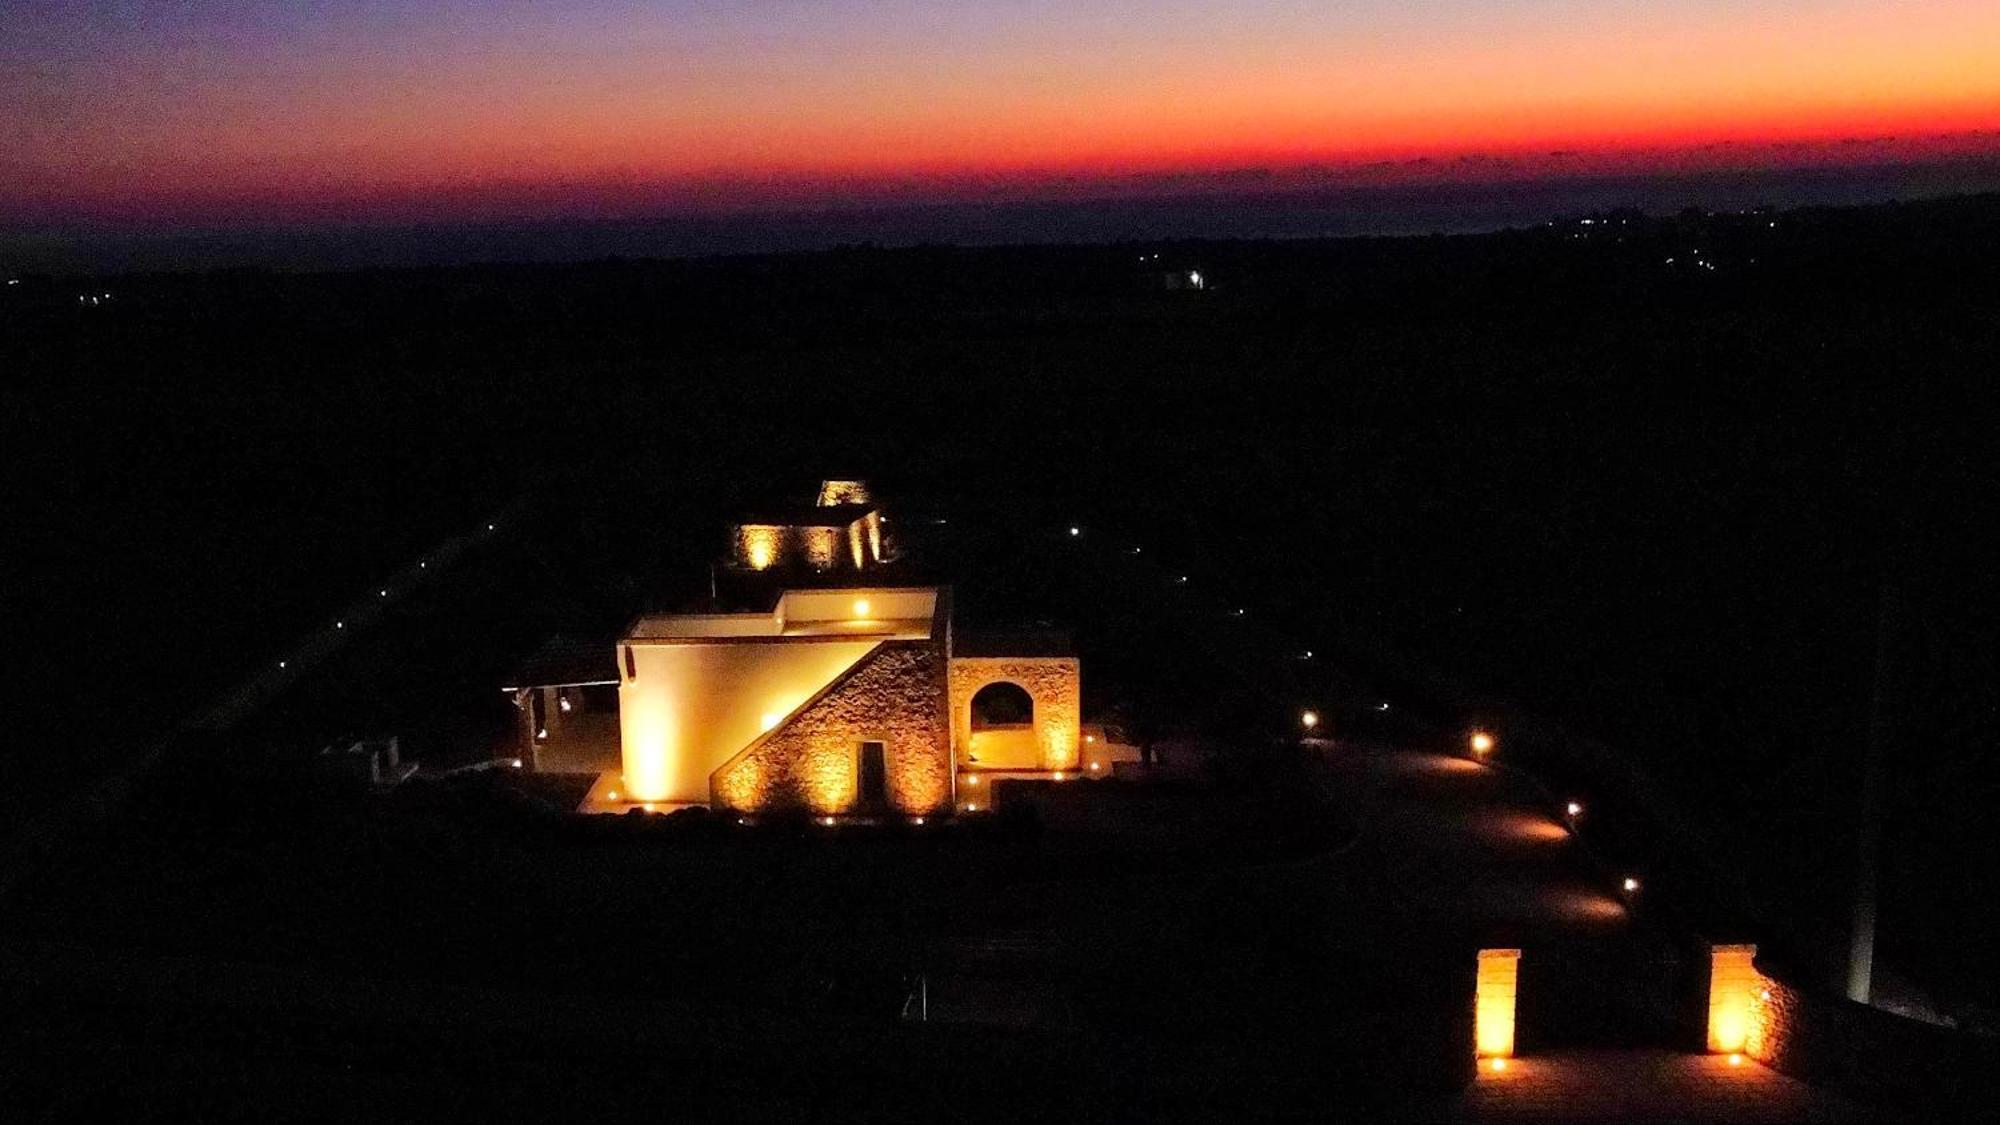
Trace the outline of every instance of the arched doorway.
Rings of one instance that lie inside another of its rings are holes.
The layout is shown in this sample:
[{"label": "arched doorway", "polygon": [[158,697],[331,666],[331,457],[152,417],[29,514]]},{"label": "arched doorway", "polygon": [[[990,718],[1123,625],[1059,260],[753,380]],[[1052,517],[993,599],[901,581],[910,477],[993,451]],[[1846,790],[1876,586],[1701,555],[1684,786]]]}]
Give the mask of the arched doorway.
[{"label": "arched doorway", "polygon": [[1031,726],[1034,718],[1034,700],[1024,687],[1007,681],[996,681],[980,689],[971,699],[972,725],[974,730],[1014,726]]},{"label": "arched doorway", "polygon": [[1080,698],[1078,661],[1068,656],[953,656],[948,669],[948,685],[954,757],[962,769],[1054,771],[1076,769],[1080,747]]},{"label": "arched doorway", "polygon": [[1003,680],[986,684],[973,695],[969,703],[971,740],[967,756],[968,762],[984,769],[1034,769],[1040,765],[1041,752],[1035,724],[1034,698],[1020,685]]}]

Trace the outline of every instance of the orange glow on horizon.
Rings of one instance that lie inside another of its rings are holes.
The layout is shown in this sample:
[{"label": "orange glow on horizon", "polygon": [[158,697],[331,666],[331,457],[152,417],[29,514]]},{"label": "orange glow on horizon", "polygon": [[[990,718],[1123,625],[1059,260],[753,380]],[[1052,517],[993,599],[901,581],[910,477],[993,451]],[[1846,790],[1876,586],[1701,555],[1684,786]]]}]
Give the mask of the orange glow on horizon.
[{"label": "orange glow on horizon", "polygon": [[783,34],[689,20],[671,30],[631,12],[581,14],[573,2],[486,26],[443,25],[412,41],[344,40],[296,67],[196,65],[138,46],[66,81],[29,80],[0,104],[10,151],[0,191],[41,213],[600,216],[677,209],[720,211],[851,201],[1064,197],[1190,186],[1174,178],[1251,169],[1284,183],[1472,180],[1687,171],[2000,152],[2000,7],[1978,0],[1889,5],[1885,0],[1832,0],[1809,21],[1767,3],[1694,13],[1640,9],[1494,12],[1455,2],[1421,23],[1375,11],[1334,22],[1255,2],[1228,17],[1198,5],[1167,5],[1144,30],[1085,5],[1016,25],[1016,16],[949,12],[898,27],[887,17],[788,12]]}]

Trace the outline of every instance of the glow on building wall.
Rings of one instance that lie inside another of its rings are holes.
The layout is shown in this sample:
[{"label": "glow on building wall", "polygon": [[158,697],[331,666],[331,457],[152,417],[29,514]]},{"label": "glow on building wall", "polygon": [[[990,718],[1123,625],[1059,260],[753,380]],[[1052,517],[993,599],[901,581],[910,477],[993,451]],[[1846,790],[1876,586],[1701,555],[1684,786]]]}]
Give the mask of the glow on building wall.
[{"label": "glow on building wall", "polygon": [[1504,1060],[1514,1055],[1518,973],[1521,951],[1517,949],[1483,949],[1478,952],[1475,992],[1475,1044],[1477,1056],[1482,1059]]},{"label": "glow on building wall", "polygon": [[767,570],[778,561],[782,543],[782,529],[774,526],[764,525],[744,525],[739,529],[740,543],[740,556],[748,566],[755,570]]},{"label": "glow on building wall", "polygon": [[639,690],[634,680],[628,677],[620,685],[620,719],[623,743],[623,768],[627,789],[632,798],[642,800],[662,800],[671,791],[673,764],[679,756],[678,731],[669,698],[662,693]]},{"label": "glow on building wall", "polygon": [[817,506],[825,507],[849,504],[866,504],[871,502],[871,495],[864,481],[856,480],[827,480],[822,482],[815,502]]},{"label": "glow on building wall", "polygon": [[1077,767],[1080,751],[1079,743],[1074,725],[1062,719],[1047,719],[1040,724],[1042,768],[1049,770],[1069,770]]},{"label": "glow on building wall", "polygon": [[831,735],[815,739],[806,754],[802,770],[806,800],[809,808],[816,813],[828,814],[850,810],[858,795],[858,767],[855,742],[844,737]]},{"label": "glow on building wall", "polygon": [[808,563],[813,569],[821,572],[832,570],[837,564],[841,545],[842,531],[839,527],[816,526],[803,529],[805,555]]},{"label": "glow on building wall", "polygon": [[716,779],[717,794],[726,808],[753,808],[765,788],[764,763],[753,756],[737,762],[732,768],[718,772]]}]

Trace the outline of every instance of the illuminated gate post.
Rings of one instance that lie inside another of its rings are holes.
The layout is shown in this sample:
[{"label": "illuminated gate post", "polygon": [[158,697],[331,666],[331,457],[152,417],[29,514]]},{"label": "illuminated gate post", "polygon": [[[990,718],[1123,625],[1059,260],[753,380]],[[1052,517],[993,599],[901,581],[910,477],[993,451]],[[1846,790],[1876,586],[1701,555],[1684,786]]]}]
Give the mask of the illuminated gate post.
[{"label": "illuminated gate post", "polygon": [[1491,1070],[1505,1070],[1506,1059],[1514,1055],[1518,970],[1521,953],[1520,949],[1484,949],[1479,951],[1475,996],[1475,1042],[1477,1058],[1490,1061]]}]

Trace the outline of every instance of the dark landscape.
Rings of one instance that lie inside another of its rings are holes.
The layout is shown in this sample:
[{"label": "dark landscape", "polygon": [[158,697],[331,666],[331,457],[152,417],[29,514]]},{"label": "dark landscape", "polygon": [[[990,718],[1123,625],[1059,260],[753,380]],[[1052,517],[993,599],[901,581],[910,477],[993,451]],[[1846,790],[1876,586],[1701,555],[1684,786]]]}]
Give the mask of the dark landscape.
[{"label": "dark landscape", "polygon": [[[311,271],[21,272],[0,294],[0,439],[9,467],[5,603],[12,756],[0,812],[12,843],[0,895],[0,1003],[40,1015],[0,1029],[0,1095],[52,1120],[178,1103],[209,1117],[664,1114],[735,1118],[1293,1118],[1336,1102],[1358,1115],[1434,1116],[1470,1081],[1472,949],[1547,941],[1550,1011],[1522,1007],[1523,1048],[1700,1045],[1706,941],[1755,941],[1802,986],[1841,989],[1870,737],[1884,748],[1877,1005],[1958,1030],[1982,1059],[2000,1030],[2000,870],[1991,865],[2000,697],[1995,374],[2000,368],[2000,195],[1864,206],[1584,212],[1479,234],[987,247],[862,245],[779,254]],[[1086,719],[1129,727],[1135,741],[1209,746],[1200,780],[1145,799],[1164,832],[1136,850],[1063,826],[1060,792],[1020,814],[929,827],[733,826],[719,814],[575,818],[570,782],[506,769],[508,672],[559,631],[611,638],[635,614],[698,602],[738,512],[843,473],[872,482],[971,619],[1075,634]],[[1585,846],[1520,861],[1406,831],[1441,808],[1507,816],[1588,791]],[[1558,886],[1644,880],[1614,957],[1571,930],[1509,916],[1492,887],[1525,871]],[[397,731],[426,771],[388,797],[364,799],[310,783],[310,754],[338,737]],[[1398,754],[1454,755],[1473,725],[1501,730],[1504,768],[1460,791]],[[1877,1114],[1946,1115],[1974,1104],[1972,1086],[1839,1088]],[[1007,1018],[911,1024],[906,1001],[915,976],[968,983],[954,1001]],[[1297,738],[1302,707],[1324,714],[1330,751]],[[190,722],[247,699],[226,731]],[[1379,772],[1342,755],[1349,744],[1385,753]]]}]

